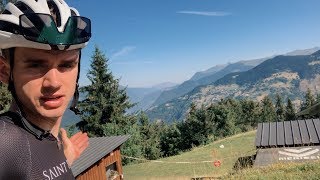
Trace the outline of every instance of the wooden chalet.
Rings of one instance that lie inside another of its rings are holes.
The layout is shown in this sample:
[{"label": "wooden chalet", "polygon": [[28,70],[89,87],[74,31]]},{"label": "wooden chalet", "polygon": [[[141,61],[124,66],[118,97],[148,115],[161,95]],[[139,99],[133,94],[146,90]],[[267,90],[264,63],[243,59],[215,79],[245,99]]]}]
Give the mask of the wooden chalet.
[{"label": "wooden chalet", "polygon": [[90,138],[89,141],[90,145],[83,153],[73,164],[71,168],[72,171],[77,180],[112,180],[114,179],[119,180],[123,179],[123,174],[121,160],[120,147],[130,136],[113,136],[111,137],[104,137]]}]

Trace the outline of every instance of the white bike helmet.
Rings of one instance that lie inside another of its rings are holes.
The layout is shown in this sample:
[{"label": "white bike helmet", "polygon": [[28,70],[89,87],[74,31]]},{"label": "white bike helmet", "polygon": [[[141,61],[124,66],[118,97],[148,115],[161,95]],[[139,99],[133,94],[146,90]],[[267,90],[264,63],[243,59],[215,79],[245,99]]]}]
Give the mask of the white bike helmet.
[{"label": "white bike helmet", "polygon": [[91,36],[91,23],[89,19],[84,17],[81,17],[76,9],[69,7],[64,0],[19,0],[14,4],[9,2],[6,6],[4,11],[0,16],[0,49],[5,49],[13,47],[25,47],[48,50],[54,49],[61,50],[65,50],[80,49],[86,46],[87,43]]},{"label": "white bike helmet", "polygon": [[[15,4],[9,2],[6,6],[2,14],[0,14],[0,50],[9,49],[10,57],[10,66],[11,70],[10,74],[9,87],[8,87],[19,106],[19,100],[16,95],[13,80],[12,69],[14,65],[13,61],[14,57],[14,47],[23,47],[47,50],[67,50],[80,49],[86,46],[91,36],[91,21],[87,18],[79,16],[79,12],[75,9],[70,7],[62,0],[18,0]],[[78,71],[77,84],[72,104],[70,108],[72,110],[76,113],[80,113],[76,107],[79,95],[78,88],[78,83],[80,68],[80,62]]]}]

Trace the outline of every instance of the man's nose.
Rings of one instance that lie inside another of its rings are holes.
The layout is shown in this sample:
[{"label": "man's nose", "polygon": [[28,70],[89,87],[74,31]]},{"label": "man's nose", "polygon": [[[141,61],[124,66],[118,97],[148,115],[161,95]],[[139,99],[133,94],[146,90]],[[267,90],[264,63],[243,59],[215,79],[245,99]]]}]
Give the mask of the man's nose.
[{"label": "man's nose", "polygon": [[43,87],[50,88],[58,88],[62,85],[61,84],[59,77],[59,73],[61,73],[55,68],[51,68],[53,69],[49,69],[45,75],[44,74]]}]

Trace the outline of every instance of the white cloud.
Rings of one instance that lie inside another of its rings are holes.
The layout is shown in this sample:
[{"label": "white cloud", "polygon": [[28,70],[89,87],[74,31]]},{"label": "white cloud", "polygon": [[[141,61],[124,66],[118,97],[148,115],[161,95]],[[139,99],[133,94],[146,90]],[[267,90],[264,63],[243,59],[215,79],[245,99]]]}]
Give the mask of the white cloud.
[{"label": "white cloud", "polygon": [[179,11],[176,13],[185,14],[197,15],[206,16],[227,16],[232,14],[227,12],[211,11]]},{"label": "white cloud", "polygon": [[128,54],[134,50],[135,49],[137,48],[134,46],[126,46],[124,47],[118,51],[112,54],[111,57],[112,58],[114,58],[127,55]]}]

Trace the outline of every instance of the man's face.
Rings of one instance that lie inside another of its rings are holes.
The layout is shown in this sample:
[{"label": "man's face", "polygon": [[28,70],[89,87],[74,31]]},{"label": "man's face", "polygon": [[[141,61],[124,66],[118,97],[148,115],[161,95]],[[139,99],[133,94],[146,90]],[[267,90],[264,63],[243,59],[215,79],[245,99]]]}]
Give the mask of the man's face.
[{"label": "man's face", "polygon": [[79,50],[65,51],[50,51],[27,48],[15,48],[15,56],[13,74],[13,79],[16,93],[20,102],[22,105],[23,110],[27,117],[51,118],[55,119],[61,117],[66,109],[70,100],[73,96],[75,89],[78,70],[79,56]]}]

